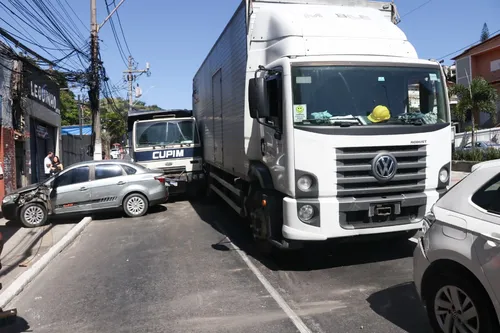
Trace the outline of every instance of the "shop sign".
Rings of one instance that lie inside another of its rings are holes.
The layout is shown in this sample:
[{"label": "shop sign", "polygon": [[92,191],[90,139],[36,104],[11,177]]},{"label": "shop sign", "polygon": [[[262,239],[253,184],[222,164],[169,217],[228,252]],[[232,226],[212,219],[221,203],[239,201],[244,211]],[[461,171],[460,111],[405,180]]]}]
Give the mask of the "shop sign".
[{"label": "shop sign", "polygon": [[25,63],[23,73],[24,81],[23,79],[24,89],[29,98],[45,106],[56,113],[60,114],[60,92],[59,85],[41,70],[30,64]]},{"label": "shop sign", "polygon": [[38,124],[36,126],[36,134],[39,138],[46,139],[47,139],[49,135],[46,127]]}]

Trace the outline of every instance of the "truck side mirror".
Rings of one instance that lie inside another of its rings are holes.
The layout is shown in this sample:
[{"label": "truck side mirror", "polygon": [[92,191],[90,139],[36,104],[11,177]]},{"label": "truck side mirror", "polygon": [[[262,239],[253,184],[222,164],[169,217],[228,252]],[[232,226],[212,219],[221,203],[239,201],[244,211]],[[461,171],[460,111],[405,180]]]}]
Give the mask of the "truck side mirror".
[{"label": "truck side mirror", "polygon": [[267,102],[267,95],[266,82],[264,78],[254,78],[249,80],[248,94],[249,96],[249,106],[250,116],[255,119],[262,118],[266,118],[270,116],[269,106]]}]

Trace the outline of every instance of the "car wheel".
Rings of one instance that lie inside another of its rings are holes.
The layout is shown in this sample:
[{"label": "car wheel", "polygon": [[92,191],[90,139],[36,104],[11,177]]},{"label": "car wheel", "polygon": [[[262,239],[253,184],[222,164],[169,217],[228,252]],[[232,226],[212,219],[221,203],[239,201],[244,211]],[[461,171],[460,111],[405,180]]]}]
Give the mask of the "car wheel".
[{"label": "car wheel", "polygon": [[21,208],[20,215],[20,220],[23,225],[28,228],[31,228],[43,226],[46,223],[48,216],[46,208],[39,204],[35,203],[28,203]]},{"label": "car wheel", "polygon": [[137,193],[133,193],[125,198],[123,206],[124,211],[128,216],[133,217],[139,217],[145,215],[148,209],[148,202],[145,196],[141,194]]},{"label": "car wheel", "polygon": [[454,332],[489,333],[498,332],[498,322],[493,310],[488,296],[478,284],[461,277],[451,275],[453,271],[448,274],[435,276],[426,293],[426,307],[430,322],[435,332],[439,332],[443,333]]}]

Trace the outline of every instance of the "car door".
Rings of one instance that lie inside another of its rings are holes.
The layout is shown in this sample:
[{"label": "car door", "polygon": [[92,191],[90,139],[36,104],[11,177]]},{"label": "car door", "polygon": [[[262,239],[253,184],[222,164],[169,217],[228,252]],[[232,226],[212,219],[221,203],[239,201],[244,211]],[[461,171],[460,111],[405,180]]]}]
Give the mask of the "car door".
[{"label": "car door", "polygon": [[93,210],[109,209],[120,206],[123,199],[122,192],[127,183],[127,176],[120,164],[102,163],[104,164],[96,164],[94,168],[94,177],[91,185],[92,207]]},{"label": "car door", "polygon": [[77,213],[87,211],[91,208],[90,175],[90,167],[86,165],[69,169],[55,178],[53,183],[55,187],[52,190],[50,195],[52,208],[55,214]]},{"label": "car door", "polygon": [[[471,231],[476,233],[477,237],[473,245],[473,249],[487,279],[497,298],[500,299],[500,174],[491,174],[494,177],[473,194],[470,200],[471,204],[478,210],[478,215],[473,218],[468,219],[468,227]],[[491,170],[486,169],[481,172],[487,172]]]}]

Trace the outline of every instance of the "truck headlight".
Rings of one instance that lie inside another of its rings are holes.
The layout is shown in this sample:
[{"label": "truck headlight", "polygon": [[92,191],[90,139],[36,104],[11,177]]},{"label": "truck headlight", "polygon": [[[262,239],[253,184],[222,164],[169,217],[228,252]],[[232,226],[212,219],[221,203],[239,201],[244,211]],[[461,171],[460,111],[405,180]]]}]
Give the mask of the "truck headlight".
[{"label": "truck headlight", "polygon": [[448,183],[447,182],[449,178],[449,170],[448,172],[447,168],[442,168],[439,172],[439,178],[440,182],[444,183]]},{"label": "truck headlight", "polygon": [[301,191],[306,192],[310,190],[313,184],[313,180],[310,176],[306,175],[304,175],[299,178],[297,182],[297,186]]},{"label": "truck headlight", "polygon": [[315,215],[315,211],[313,206],[308,204],[305,204],[300,208],[298,213],[299,219],[303,221],[304,222],[310,221],[314,216]]}]

